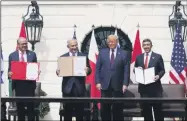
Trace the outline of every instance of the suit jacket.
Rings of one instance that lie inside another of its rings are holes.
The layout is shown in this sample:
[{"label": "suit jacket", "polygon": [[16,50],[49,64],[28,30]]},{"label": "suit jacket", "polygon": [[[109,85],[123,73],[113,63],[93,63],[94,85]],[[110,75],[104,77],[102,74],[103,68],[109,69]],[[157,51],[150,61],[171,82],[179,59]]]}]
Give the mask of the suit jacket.
[{"label": "suit jacket", "polygon": [[[138,89],[140,93],[149,92],[161,92],[163,91],[160,79],[162,78],[165,73],[165,71],[163,59],[161,55],[153,52],[152,53],[149,61],[148,68],[153,67],[155,68],[155,75],[159,75],[159,79],[153,83],[147,85],[139,84],[139,85]],[[144,70],[144,53],[138,56],[137,57],[135,63],[135,67],[142,67]]]},{"label": "suit jacket", "polygon": [[[77,90],[80,95],[84,94],[85,90],[85,77],[79,76],[81,77],[75,76],[77,77],[73,76],[68,76],[70,77],[63,77],[62,86],[62,92],[66,94],[69,94],[71,91],[74,84],[75,84]],[[87,75],[91,74],[91,70],[88,59],[87,57],[87,66],[89,69],[89,70],[87,74]],[[76,56],[86,56],[85,54],[78,52],[78,55]],[[60,57],[65,57],[69,56],[69,52],[65,54]]]},{"label": "suit jacket", "polygon": [[[29,94],[31,90],[32,91],[35,90],[36,86],[36,81],[30,80],[31,81],[27,80],[25,81],[23,80],[12,80],[12,89],[14,89],[20,92],[21,94],[18,95],[23,96],[29,96],[33,94]],[[11,62],[14,61],[19,61],[19,54],[18,50],[16,51],[15,51],[9,55],[9,59],[8,72],[11,71]],[[35,52],[28,50],[26,51],[27,57],[27,62],[37,62],[37,57]]]},{"label": "suit jacket", "polygon": [[110,87],[108,86],[112,86],[113,89],[117,91],[122,91],[122,87],[123,85],[127,85],[128,86],[130,74],[130,61],[129,54],[128,52],[123,50],[119,48],[117,48],[117,51],[115,59],[113,64],[111,66],[110,61],[110,50],[109,48],[105,48],[100,50],[96,64],[96,73],[95,78],[96,84],[100,83],[102,88],[102,90],[106,90]]}]

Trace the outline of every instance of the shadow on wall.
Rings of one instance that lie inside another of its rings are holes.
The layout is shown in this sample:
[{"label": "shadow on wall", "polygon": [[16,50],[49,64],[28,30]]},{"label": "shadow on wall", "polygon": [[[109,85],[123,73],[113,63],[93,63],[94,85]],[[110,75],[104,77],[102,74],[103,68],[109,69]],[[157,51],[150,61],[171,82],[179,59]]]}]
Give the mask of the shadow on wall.
[{"label": "shadow on wall", "polygon": [[[47,69],[48,63],[47,61],[49,56],[49,51],[50,53],[49,46],[48,48],[46,41],[48,40],[43,36],[41,36],[41,40],[40,42],[36,44],[35,51],[37,55],[38,59],[38,62],[40,62],[40,66],[41,72],[40,77],[38,81],[45,81],[43,80]],[[50,111],[48,114],[43,117],[45,118],[39,118],[42,120],[48,119],[52,119],[50,113]],[[41,89],[42,87],[42,82],[41,84]],[[44,89],[43,91],[45,91]]]},{"label": "shadow on wall", "polygon": [[38,63],[39,61],[41,65],[39,66],[41,66],[40,69],[43,69],[41,71],[40,80],[38,81],[44,81],[42,80],[41,79],[44,79],[44,75],[47,69],[48,62],[47,61],[49,56],[49,52],[50,52],[49,48],[46,42],[48,40],[43,36],[42,35],[40,43],[37,43],[35,49],[36,53],[38,57]]}]

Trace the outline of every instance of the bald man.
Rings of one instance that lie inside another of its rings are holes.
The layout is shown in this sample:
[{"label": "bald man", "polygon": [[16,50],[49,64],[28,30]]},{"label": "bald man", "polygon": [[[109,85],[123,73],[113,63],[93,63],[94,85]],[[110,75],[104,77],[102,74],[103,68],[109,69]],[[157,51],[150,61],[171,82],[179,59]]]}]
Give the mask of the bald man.
[{"label": "bald man", "polygon": [[[85,89],[85,77],[80,76],[69,76],[67,77],[63,77],[62,86],[62,93],[63,97],[84,97]],[[76,117],[76,121],[83,121],[84,111],[84,104],[82,103],[67,103],[64,105],[65,111],[64,121],[71,121],[72,119],[72,112],[74,112]],[[78,44],[77,40],[73,39],[71,39],[67,41],[67,46],[69,50],[69,52],[68,52],[61,56],[61,57],[76,56],[86,56],[86,55],[80,52],[79,52],[78,48]],[[87,57],[87,67],[85,69],[85,73],[86,71],[87,75],[91,74],[91,70],[88,59]],[[59,74],[59,70],[56,71],[57,75]],[[72,110],[75,109],[74,111]]]},{"label": "bald man", "polygon": [[[37,58],[36,53],[29,50],[28,49],[28,41],[24,38],[18,38],[17,43],[18,50],[17,50],[13,52],[9,55],[9,59],[8,74],[8,75],[10,79],[13,74],[11,71],[11,62],[13,61],[30,62],[37,62]],[[28,97],[29,96],[34,97],[35,95],[36,81],[34,80],[12,80],[13,84],[12,85],[15,90],[16,97],[17,96],[24,96]],[[35,121],[34,114],[34,103],[32,102],[17,102],[17,105],[18,121],[25,121],[25,107],[27,107],[28,116],[28,120],[31,121]]]},{"label": "bald man", "polygon": [[[96,72],[95,79],[96,86],[98,90],[101,90],[101,96],[104,97],[122,97],[124,92],[126,91],[129,82],[130,70],[130,62],[129,53],[117,47],[118,43],[118,37],[114,35],[109,35],[107,39],[108,47],[110,48],[101,49],[99,53],[97,62],[96,63]],[[113,117],[113,121],[119,121],[123,120],[123,114],[122,105],[118,103],[114,104],[105,103],[101,103],[101,117],[103,121],[112,121],[112,117]],[[112,113],[113,116],[111,116],[111,111]]]}]

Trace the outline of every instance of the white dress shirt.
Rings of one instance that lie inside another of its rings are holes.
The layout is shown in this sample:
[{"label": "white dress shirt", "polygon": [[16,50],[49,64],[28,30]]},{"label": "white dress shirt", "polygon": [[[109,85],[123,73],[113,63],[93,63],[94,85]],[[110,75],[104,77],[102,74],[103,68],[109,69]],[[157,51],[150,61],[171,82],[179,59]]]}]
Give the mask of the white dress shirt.
[{"label": "white dress shirt", "polygon": [[[114,59],[115,59],[117,51],[117,46],[114,50]],[[111,60],[112,50],[112,49],[110,49],[110,58]]]},{"label": "white dress shirt", "polygon": [[[72,52],[69,52],[69,56],[73,56]],[[77,56],[78,55],[76,51],[75,56]]]},{"label": "white dress shirt", "polygon": [[[27,55],[25,51],[23,54],[24,62],[27,62]],[[19,50],[18,49],[19,57],[19,61],[21,61],[21,58],[22,54],[21,56],[22,52]]]},{"label": "white dress shirt", "polygon": [[[148,66],[149,64],[150,59],[152,52],[151,50],[148,54]],[[145,63],[146,57],[146,53],[144,53],[144,65]]]}]

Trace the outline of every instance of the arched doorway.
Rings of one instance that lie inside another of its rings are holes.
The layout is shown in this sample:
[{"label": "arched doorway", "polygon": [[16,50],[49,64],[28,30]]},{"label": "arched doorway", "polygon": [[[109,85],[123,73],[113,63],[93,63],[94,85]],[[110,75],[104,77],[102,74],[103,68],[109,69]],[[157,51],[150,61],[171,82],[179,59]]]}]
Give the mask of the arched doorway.
[{"label": "arched doorway", "polygon": [[[110,34],[114,34],[116,28],[112,26],[99,26],[101,27],[97,27],[94,29],[96,41],[97,43],[98,49],[105,48],[107,47],[107,38]],[[122,31],[121,29],[117,28],[117,33],[119,40],[120,48],[124,49],[125,50],[129,51],[130,54],[132,50],[132,44],[127,34]],[[81,52],[87,54],[88,54],[89,50],[91,37],[92,33],[92,30],[90,30],[86,35],[84,39],[83,40],[81,47]]]}]

